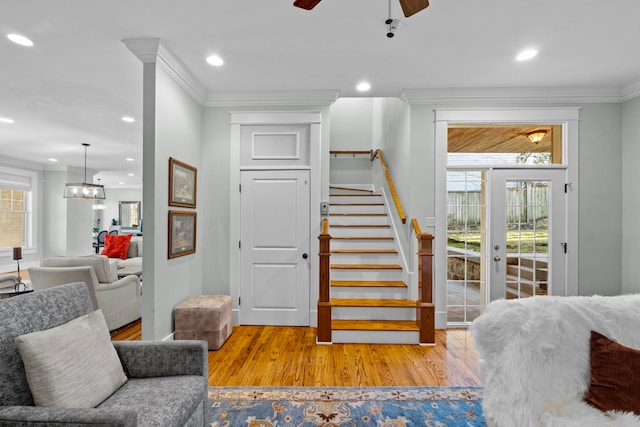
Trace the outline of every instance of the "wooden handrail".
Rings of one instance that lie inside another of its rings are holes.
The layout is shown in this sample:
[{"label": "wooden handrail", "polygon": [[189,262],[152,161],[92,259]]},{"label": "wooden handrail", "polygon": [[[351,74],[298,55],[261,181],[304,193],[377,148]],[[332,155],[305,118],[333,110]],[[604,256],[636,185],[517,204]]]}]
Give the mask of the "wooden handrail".
[{"label": "wooden handrail", "polygon": [[420,227],[416,218],[413,218],[411,222],[417,236],[421,235],[422,233]]},{"label": "wooden handrail", "polygon": [[318,236],[319,242],[319,297],[317,305],[318,316],[317,323],[317,342],[330,343],[332,331],[331,316],[330,287],[330,243],[331,237],[328,231],[329,227],[328,221],[325,217],[322,221],[322,233]]},{"label": "wooden handrail", "polygon": [[371,157],[372,150],[331,150],[329,155],[335,155],[333,156],[342,155],[362,155],[369,154]]},{"label": "wooden handrail", "polygon": [[435,344],[435,309],[432,298],[433,286],[432,280],[433,262],[433,251],[432,245],[434,236],[428,233],[422,233],[417,221],[414,217],[411,222],[416,233],[416,237],[418,241],[418,299],[416,302],[416,318],[419,325],[419,339],[421,344]]},{"label": "wooden handrail", "polygon": [[374,154],[372,154],[371,158],[372,162],[377,156],[379,158],[382,167],[384,171],[387,182],[391,192],[392,197],[400,218],[403,224],[406,223],[407,219],[403,208],[398,196],[389,171],[387,166],[383,155],[381,150],[377,149]]}]

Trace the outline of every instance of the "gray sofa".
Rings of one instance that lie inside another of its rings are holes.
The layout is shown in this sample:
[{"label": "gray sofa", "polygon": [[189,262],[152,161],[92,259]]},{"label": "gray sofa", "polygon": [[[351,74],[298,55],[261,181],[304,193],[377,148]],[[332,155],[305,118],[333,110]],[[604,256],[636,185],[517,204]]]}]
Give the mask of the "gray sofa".
[{"label": "gray sofa", "polygon": [[20,354],[14,340],[17,336],[58,326],[91,312],[93,308],[87,286],[83,283],[74,283],[12,298],[0,300],[0,392],[0,425],[38,426],[49,425],[142,426],[209,426],[207,387],[208,376],[207,345],[205,341],[180,341],[162,342],[140,341],[113,342],[128,380],[122,387],[95,408],[86,409],[51,407],[35,407]]}]

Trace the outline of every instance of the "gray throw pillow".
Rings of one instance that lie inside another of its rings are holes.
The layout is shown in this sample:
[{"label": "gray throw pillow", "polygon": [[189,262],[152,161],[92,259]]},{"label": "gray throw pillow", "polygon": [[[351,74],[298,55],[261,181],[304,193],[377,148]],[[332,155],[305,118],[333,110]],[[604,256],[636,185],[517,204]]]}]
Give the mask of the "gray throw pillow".
[{"label": "gray throw pillow", "polygon": [[109,332],[101,309],[54,328],[22,335],[15,338],[25,369],[28,383],[36,405],[49,407],[90,408],[97,406],[122,386],[127,379],[117,354],[111,342]]}]

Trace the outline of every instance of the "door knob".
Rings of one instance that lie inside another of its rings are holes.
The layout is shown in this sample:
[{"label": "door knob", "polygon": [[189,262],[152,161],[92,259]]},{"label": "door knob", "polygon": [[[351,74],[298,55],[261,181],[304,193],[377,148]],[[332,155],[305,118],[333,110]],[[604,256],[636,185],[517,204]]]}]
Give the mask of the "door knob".
[{"label": "door knob", "polygon": [[496,263],[497,262],[501,261],[501,257],[497,255],[496,256],[495,255],[493,259]]},{"label": "door knob", "polygon": [[308,258],[308,254],[307,253],[303,253],[302,257],[303,259],[307,259]]}]

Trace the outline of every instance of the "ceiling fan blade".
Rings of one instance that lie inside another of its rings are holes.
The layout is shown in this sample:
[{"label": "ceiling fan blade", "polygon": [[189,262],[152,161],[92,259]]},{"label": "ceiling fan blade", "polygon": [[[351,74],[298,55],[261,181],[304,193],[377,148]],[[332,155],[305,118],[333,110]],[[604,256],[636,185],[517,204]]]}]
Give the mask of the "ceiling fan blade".
[{"label": "ceiling fan blade", "polygon": [[308,10],[310,10],[314,8],[321,0],[295,0],[293,4],[294,4],[294,6]]},{"label": "ceiling fan blade", "polygon": [[405,17],[409,17],[416,13],[417,13],[429,6],[429,0],[399,0],[404,13]]}]

